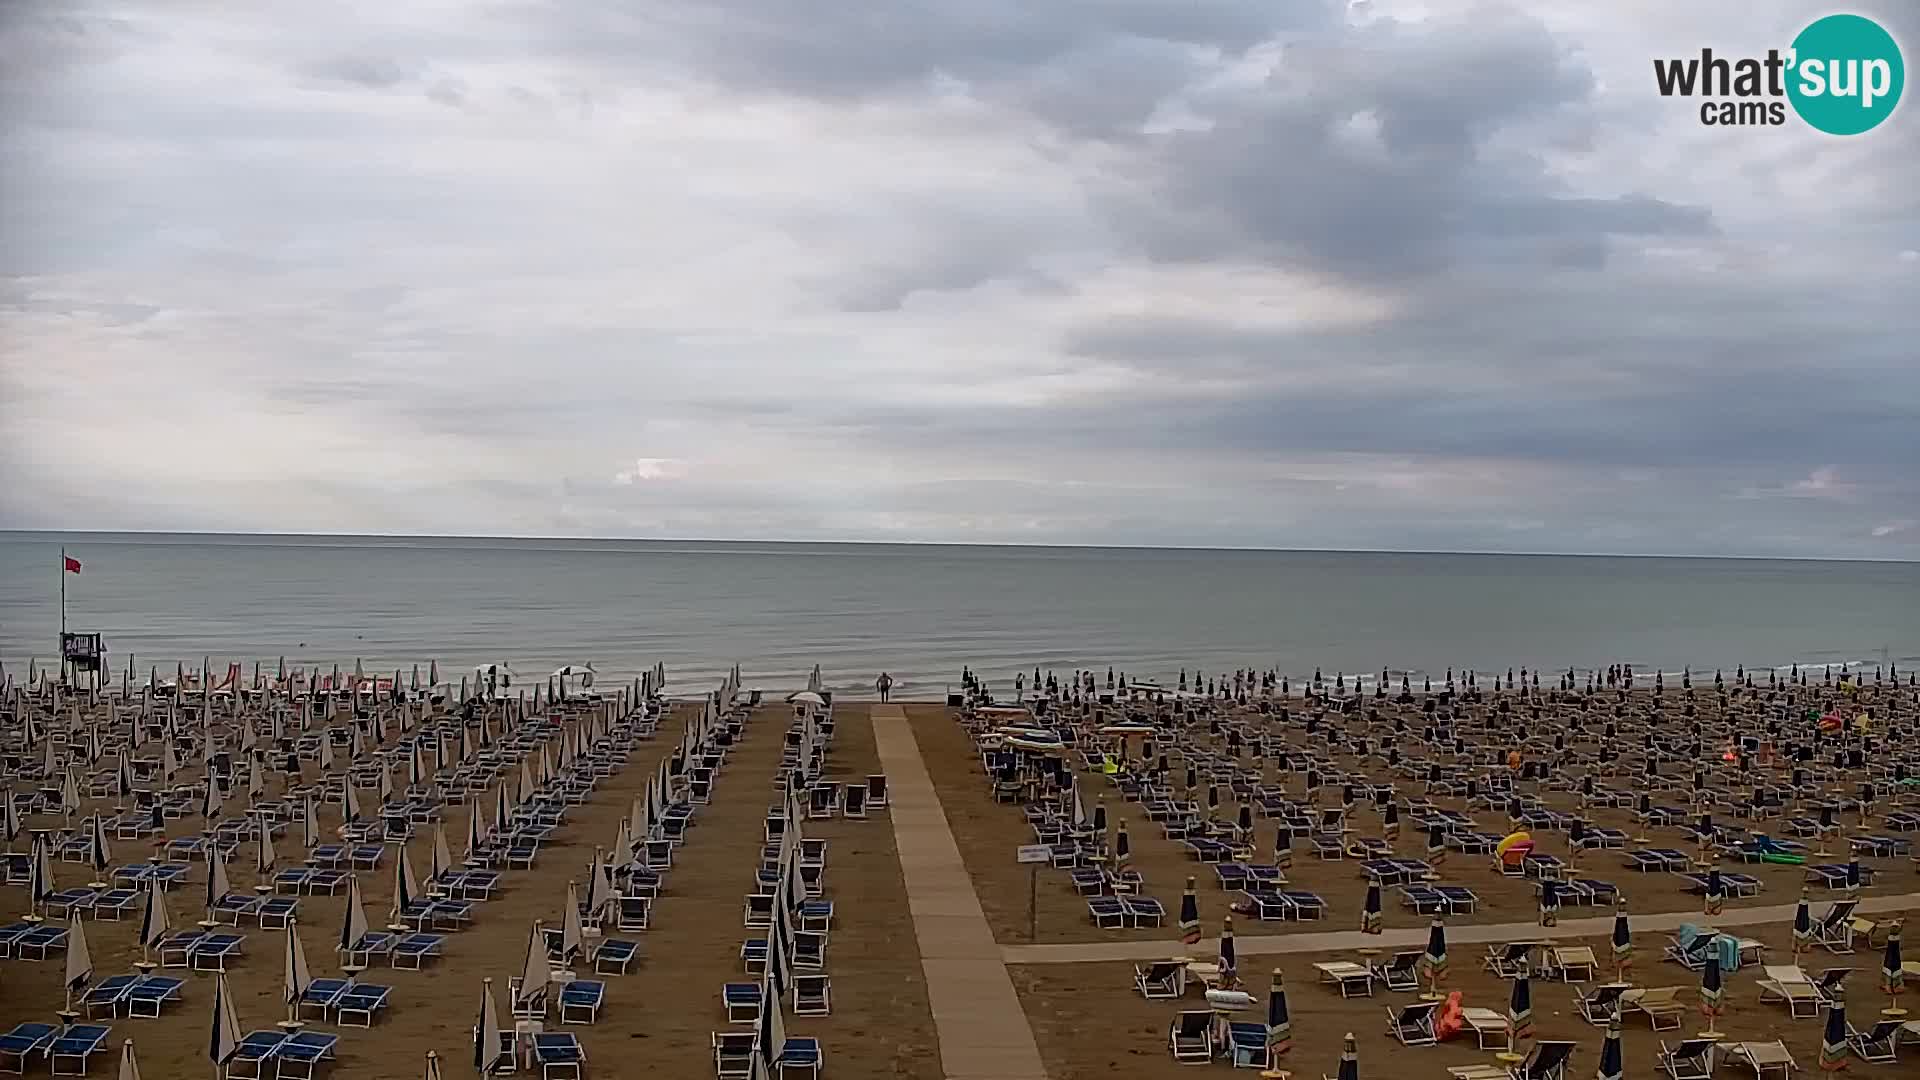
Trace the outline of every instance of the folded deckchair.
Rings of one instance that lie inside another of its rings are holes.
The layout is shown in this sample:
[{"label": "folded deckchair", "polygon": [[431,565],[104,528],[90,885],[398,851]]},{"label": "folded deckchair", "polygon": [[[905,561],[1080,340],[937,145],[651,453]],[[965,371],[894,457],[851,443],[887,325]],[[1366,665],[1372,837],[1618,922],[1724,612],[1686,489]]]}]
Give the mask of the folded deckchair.
[{"label": "folded deckchair", "polygon": [[1791,1016],[1796,1018],[1817,1016],[1822,997],[1814,981],[1796,965],[1770,965],[1763,968],[1762,977],[1758,982],[1759,998],[1763,1004],[1775,1001],[1785,1002]]}]

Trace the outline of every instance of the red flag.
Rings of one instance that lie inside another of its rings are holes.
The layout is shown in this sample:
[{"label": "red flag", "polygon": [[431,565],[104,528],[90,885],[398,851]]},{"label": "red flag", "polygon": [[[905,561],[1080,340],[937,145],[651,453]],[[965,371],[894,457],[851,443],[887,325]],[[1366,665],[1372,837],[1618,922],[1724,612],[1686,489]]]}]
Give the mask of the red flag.
[{"label": "red flag", "polygon": [[66,572],[76,574],[81,572],[82,565],[80,561],[69,556],[63,556],[64,560],[64,568]]}]

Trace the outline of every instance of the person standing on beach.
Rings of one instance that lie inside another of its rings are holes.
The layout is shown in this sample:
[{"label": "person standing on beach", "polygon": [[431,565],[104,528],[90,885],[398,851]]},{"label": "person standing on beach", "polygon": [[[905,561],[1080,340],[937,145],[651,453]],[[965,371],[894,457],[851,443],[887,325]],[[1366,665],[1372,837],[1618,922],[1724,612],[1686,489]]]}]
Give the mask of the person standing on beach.
[{"label": "person standing on beach", "polygon": [[876,681],[876,688],[882,703],[888,702],[893,680],[889,674],[882,671]]},{"label": "person standing on beach", "polygon": [[1015,704],[1018,705],[1023,701],[1025,681],[1025,676],[1024,672],[1016,672],[1015,687],[1016,691]]}]

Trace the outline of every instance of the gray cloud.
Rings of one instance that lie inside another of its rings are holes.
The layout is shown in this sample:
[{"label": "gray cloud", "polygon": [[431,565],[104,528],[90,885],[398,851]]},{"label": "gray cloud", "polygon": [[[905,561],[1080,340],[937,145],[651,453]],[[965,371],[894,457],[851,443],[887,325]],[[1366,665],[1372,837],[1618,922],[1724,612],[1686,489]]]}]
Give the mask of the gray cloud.
[{"label": "gray cloud", "polygon": [[[1920,130],[1908,104],[1882,132],[1838,142],[1801,129],[1712,131],[1647,85],[1649,56],[1774,45],[1824,8],[1659,4],[1426,5],[1133,0],[802,8],[757,0],[705,4],[361,5],[319,13],[306,4],[31,0],[0,14],[0,235],[0,527],[98,527],[1413,547],[1915,557],[1920,554],[1920,393],[1910,343],[1918,338]],[[1898,35],[1920,41],[1911,6],[1881,5]]]}]

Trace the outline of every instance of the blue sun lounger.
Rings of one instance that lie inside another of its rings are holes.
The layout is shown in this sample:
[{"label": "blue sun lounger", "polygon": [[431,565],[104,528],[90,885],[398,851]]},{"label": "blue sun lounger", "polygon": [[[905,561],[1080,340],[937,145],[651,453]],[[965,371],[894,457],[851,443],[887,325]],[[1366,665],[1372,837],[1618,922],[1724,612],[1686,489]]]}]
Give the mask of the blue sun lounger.
[{"label": "blue sun lounger", "polygon": [[129,1017],[159,1018],[166,1004],[180,999],[186,980],[171,976],[147,975],[140,978],[124,998]]},{"label": "blue sun lounger", "polygon": [[298,910],[298,898],[274,896],[261,899],[256,908],[254,914],[258,924],[262,929],[273,930],[283,930],[296,918]]},{"label": "blue sun lounger", "polygon": [[47,908],[62,916],[70,918],[77,912],[82,912],[91,909],[99,894],[94,890],[82,887],[62,890],[52,893],[43,902]]},{"label": "blue sun lounger", "polygon": [[1409,885],[1398,888],[1402,905],[1412,909],[1416,914],[1426,916],[1444,915],[1450,911],[1450,905],[1446,897],[1436,888],[1423,885]]},{"label": "blue sun lounger", "polygon": [[245,939],[242,934],[208,933],[192,946],[189,956],[191,970],[226,972],[228,960],[240,955]]},{"label": "blue sun lounger", "polygon": [[412,933],[402,937],[396,942],[389,956],[389,961],[392,967],[416,970],[423,968],[428,961],[439,956],[446,935],[434,933]]},{"label": "blue sun lounger", "polygon": [[312,980],[299,1002],[299,1008],[304,1018],[306,1009],[315,1009],[319,1019],[324,1021],[328,1013],[351,984],[351,980],[338,978],[322,978]]},{"label": "blue sun lounger", "polygon": [[1327,910],[1326,902],[1316,893],[1298,890],[1291,890],[1278,893],[1291,909],[1288,918],[1298,921],[1318,920],[1325,917]]},{"label": "blue sun lounger", "polygon": [[41,1023],[20,1023],[4,1035],[0,1035],[0,1071],[5,1071],[24,1074],[29,1060],[32,1056],[44,1053],[57,1037],[59,1029],[57,1025]]},{"label": "blue sun lounger", "polygon": [[346,989],[334,1003],[336,1022],[341,1026],[370,1028],[377,1013],[386,1006],[391,991],[390,987],[372,984],[354,983]]},{"label": "blue sun lounger", "polygon": [[43,960],[51,953],[65,948],[69,934],[69,928],[62,926],[43,925],[31,927],[12,941],[12,954],[15,958],[34,961]]},{"label": "blue sun lounger", "polygon": [[250,1032],[243,1036],[235,1050],[226,1063],[227,1080],[273,1080],[270,1064],[279,1048],[289,1037],[284,1031],[263,1029]]},{"label": "blue sun lounger", "polygon": [[253,916],[257,911],[260,901],[252,896],[235,892],[230,892],[216,900],[212,908],[212,918],[216,923],[237,926],[246,918]]},{"label": "blue sun lounger", "polygon": [[782,1080],[797,1076],[813,1080],[818,1080],[824,1065],[824,1056],[818,1039],[807,1037],[788,1037],[779,1056],[776,1060],[777,1076]]},{"label": "blue sun lounger", "polygon": [[1097,928],[1113,930],[1124,929],[1127,924],[1127,909],[1120,899],[1109,897],[1096,897],[1088,900],[1086,905],[1091,920]]},{"label": "blue sun lounger", "polygon": [[51,1074],[55,1076],[84,1076],[87,1071],[90,1057],[104,1048],[111,1029],[104,1025],[78,1024],[69,1027],[62,1031],[47,1050]]},{"label": "blue sun lounger", "polygon": [[1290,918],[1291,904],[1280,892],[1264,889],[1249,889],[1243,894],[1254,918],[1263,921],[1278,921]]},{"label": "blue sun lounger", "polygon": [[758,974],[764,971],[767,961],[768,946],[766,938],[747,938],[742,944],[740,954],[744,970],[750,974]]},{"label": "blue sun lounger", "polygon": [[80,1010],[90,1019],[96,1009],[104,1009],[109,1017],[116,1017],[123,1002],[141,977],[136,974],[124,974],[110,977],[88,988],[79,1000]]},{"label": "blue sun lounger", "polygon": [[604,1003],[606,988],[604,981],[575,979],[562,987],[560,998],[560,1023],[565,1024],[592,1024],[597,1022],[598,1012]]},{"label": "blue sun lounger", "polygon": [[758,1022],[762,1003],[761,986],[756,983],[729,983],[723,985],[723,1003],[729,1024],[753,1024]]},{"label": "blue sun lounger", "polygon": [[621,939],[604,939],[594,953],[595,973],[600,974],[624,975],[638,955],[639,947],[637,942]]},{"label": "blue sun lounger", "polygon": [[123,888],[112,888],[99,893],[95,898],[92,907],[94,919],[108,921],[121,921],[134,907],[138,899],[138,894],[135,890]]},{"label": "blue sun lounger", "polygon": [[275,1051],[275,1080],[313,1080],[316,1068],[320,1063],[333,1059],[339,1038],[336,1034],[315,1031],[298,1033],[282,1042]]},{"label": "blue sun lounger", "polygon": [[586,1058],[583,1048],[573,1033],[543,1033],[534,1035],[533,1056],[542,1068],[542,1080],[580,1080]]}]

